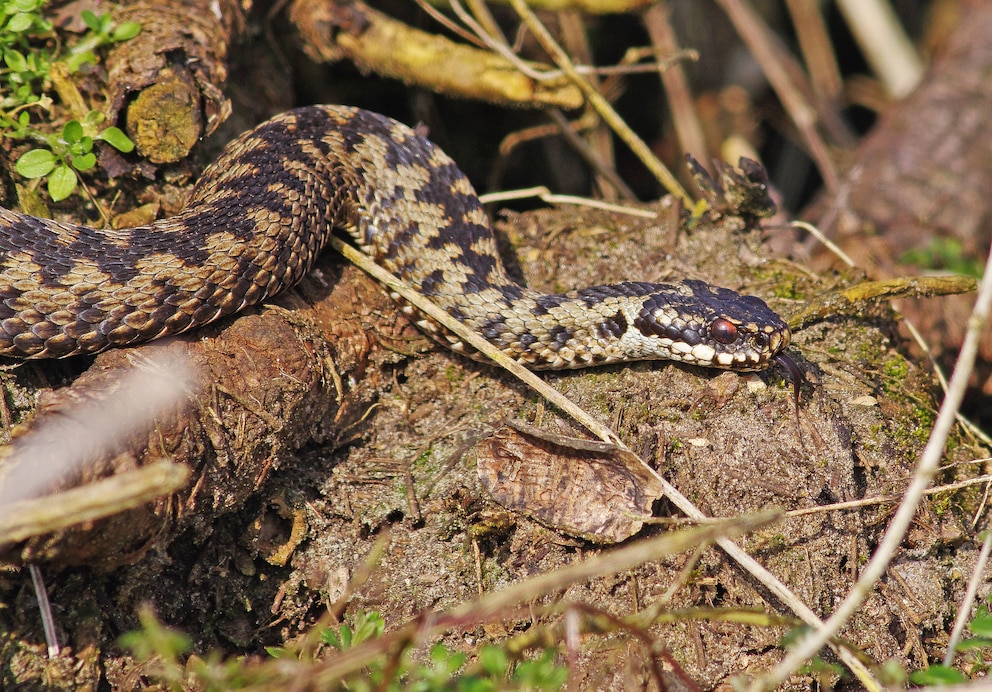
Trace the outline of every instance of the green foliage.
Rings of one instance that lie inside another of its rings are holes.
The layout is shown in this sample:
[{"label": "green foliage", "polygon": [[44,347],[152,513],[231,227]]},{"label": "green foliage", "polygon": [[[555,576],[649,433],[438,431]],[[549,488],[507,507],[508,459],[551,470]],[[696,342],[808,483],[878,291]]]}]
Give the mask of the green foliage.
[{"label": "green foliage", "polygon": [[953,237],[937,237],[932,239],[928,245],[922,248],[905,252],[900,258],[900,262],[907,264],[912,264],[931,269],[940,269],[959,274],[981,278],[984,262],[981,258],[966,253],[960,240]]},{"label": "green foliage", "polygon": [[[426,692],[441,690],[456,692],[486,692],[492,690],[519,689],[560,689],[567,679],[567,669],[555,665],[555,651],[548,650],[538,659],[520,662],[514,668],[505,650],[491,644],[482,648],[474,665],[467,669],[468,654],[450,650],[441,643],[436,643],[429,652],[428,663],[408,667],[404,654],[399,666],[392,667],[385,653],[360,676],[350,680],[346,687],[357,692],[380,687],[387,689]],[[385,620],[376,612],[358,612],[352,624],[344,623],[337,628],[326,628],[320,632],[321,641],[342,652],[360,644],[381,637],[385,630]]]},{"label": "green foliage", "polygon": [[[568,669],[556,663],[557,650],[546,648],[521,661],[521,654],[510,654],[506,647],[488,644],[473,653],[452,649],[440,642],[434,644],[423,659],[413,656],[420,642],[415,635],[386,631],[384,618],[376,612],[358,612],[353,618],[335,627],[327,627],[305,638],[312,642],[319,640],[325,646],[314,652],[303,647],[269,648],[270,659],[224,658],[216,652],[204,658],[189,654],[190,639],[158,623],[148,611],[141,612],[142,629],[123,636],[120,643],[130,649],[149,676],[166,687],[177,689],[235,690],[247,687],[279,688],[293,680],[309,679],[317,688],[370,692],[377,690],[427,692],[498,692],[506,690],[560,690],[567,683]],[[936,664],[908,675],[897,661],[887,661],[876,667],[875,672],[890,687],[904,687],[907,680],[916,685],[937,686],[961,683],[986,674],[990,666],[982,659],[980,651],[992,647],[992,614],[983,604],[969,626],[973,637],[964,641],[957,650],[968,651],[969,661],[959,669]],[[824,688],[830,688],[847,674],[839,664],[815,656],[799,672],[813,677]],[[801,625],[790,630],[782,637],[782,647],[789,649],[810,629]],[[322,672],[348,659],[349,654],[357,654],[350,665],[337,669],[332,679],[322,677]],[[849,647],[849,643],[838,640],[834,643]]]},{"label": "green foliage", "polygon": [[184,677],[183,668],[179,662],[180,658],[191,650],[192,642],[187,635],[162,625],[149,608],[144,608],[138,613],[142,629],[123,634],[119,639],[119,644],[133,653],[136,658],[143,661],[155,661],[156,665],[152,669],[163,681],[175,686],[180,685]]},{"label": "green foliage", "polygon": [[354,619],[354,629],[346,623],[342,624],[338,630],[327,628],[321,631],[321,640],[339,650],[344,651],[364,641],[381,636],[385,629],[385,621],[379,613],[375,612],[367,613],[361,610]]},{"label": "green foliage", "polygon": [[114,23],[109,14],[97,15],[89,10],[83,10],[81,16],[89,31],[77,44],[70,49],[66,61],[71,72],[77,72],[85,63],[96,64],[97,60],[94,51],[104,46],[110,45],[128,40],[137,36],[141,29],[140,24],[133,22]]},{"label": "green foliage", "polygon": [[983,604],[978,609],[975,617],[970,624],[969,628],[973,634],[980,638],[984,641],[984,646],[992,646],[992,614],[987,606]]},{"label": "green foliage", "polygon": [[559,666],[555,663],[555,650],[548,649],[539,659],[526,661],[519,664],[513,672],[511,679],[517,689],[561,689],[567,680],[568,672],[567,668]]},{"label": "green foliage", "polygon": [[[978,608],[975,616],[969,624],[969,630],[976,636],[962,640],[957,646],[956,652],[967,652],[971,660],[965,668],[973,677],[986,673],[992,668],[992,664],[984,659],[983,651],[992,647],[992,614],[986,604],[982,604]],[[968,682],[969,678],[958,669],[940,664],[935,664],[909,674],[909,680],[915,684],[929,686],[943,686]]]},{"label": "green foliage", "polygon": [[936,686],[940,686],[963,683],[967,681],[966,676],[958,670],[944,665],[936,664],[921,670],[915,671],[909,676],[910,681],[917,685]]},{"label": "green foliage", "polygon": [[397,646],[398,642],[385,637],[385,620],[376,612],[360,612],[348,623],[322,629],[318,637],[327,648],[313,657],[297,647],[268,647],[269,659],[260,661],[237,657],[225,659],[215,653],[203,658],[189,654],[191,647],[188,637],[161,625],[149,610],[140,612],[141,629],[121,636],[120,644],[131,651],[151,677],[173,689],[185,688],[195,681],[197,689],[232,690],[261,684],[274,690],[290,680],[311,679],[308,666],[317,672],[339,656],[361,645],[376,647],[381,642],[381,650],[373,650],[372,658],[363,658],[364,666],[332,680],[313,677],[312,682],[319,687],[365,692],[376,690],[427,692],[495,692],[506,690],[560,690],[567,680],[568,670],[555,662],[556,652],[551,648],[534,658],[518,662],[499,646],[489,645],[482,647],[474,658],[465,652],[452,650],[440,643],[433,644],[424,662],[412,662],[410,654],[416,643],[404,640]]},{"label": "green foliage", "polygon": [[105,117],[99,111],[91,111],[83,121],[71,120],[64,125],[59,135],[39,135],[47,143],[48,149],[32,149],[20,156],[15,165],[15,170],[25,178],[32,179],[48,177],[48,191],[53,201],[58,202],[69,196],[76,188],[78,180],[76,172],[90,169],[96,164],[96,157],[92,151],[94,140],[102,140],[124,153],[131,152],[135,146],[118,127],[108,127],[99,132],[95,130]]},{"label": "green foliage", "polygon": [[97,161],[92,149],[94,140],[102,140],[123,152],[130,152],[134,145],[117,127],[98,128],[106,116],[93,110],[80,120],[71,120],[63,125],[59,133],[51,133],[41,126],[32,126],[28,109],[36,108],[49,111],[54,101],[51,95],[53,63],[64,63],[70,73],[78,71],[84,64],[97,62],[95,51],[102,47],[133,38],[142,28],[134,22],[115,23],[109,14],[97,15],[86,9],[80,15],[88,30],[71,48],[65,49],[56,39],[52,26],[41,13],[46,0],[0,0],[0,82],[8,86],[0,94],[0,135],[17,140],[30,139],[43,143],[44,147],[31,149],[20,157],[15,166],[18,173],[28,179],[47,178],[49,192],[54,202],[64,199],[77,189],[77,172],[91,169]]},{"label": "green foliage", "polygon": [[[804,674],[809,675],[817,679],[823,687],[828,689],[832,687],[832,682],[842,677],[845,673],[844,667],[836,663],[826,661],[819,656],[813,656],[799,671]],[[792,649],[813,630],[806,624],[788,629],[782,637],[779,645],[786,649]]]},{"label": "green foliage", "polygon": [[52,25],[42,16],[40,11],[46,0],[0,0],[0,56],[3,64],[0,68],[0,80],[6,81],[9,87],[0,98],[0,109],[4,110],[22,104],[34,103],[39,100],[40,95],[35,88],[47,77],[51,56],[47,50],[32,50],[32,40],[52,36]]}]

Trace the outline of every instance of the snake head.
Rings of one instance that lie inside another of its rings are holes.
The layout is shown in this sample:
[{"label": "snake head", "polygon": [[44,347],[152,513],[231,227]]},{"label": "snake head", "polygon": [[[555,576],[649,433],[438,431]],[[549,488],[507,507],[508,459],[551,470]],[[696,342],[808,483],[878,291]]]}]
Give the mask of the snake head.
[{"label": "snake head", "polygon": [[638,337],[643,339],[642,347],[650,346],[654,353],[645,357],[670,359],[701,366],[742,371],[762,370],[771,366],[775,358],[791,342],[791,331],[785,322],[758,297],[744,295],[700,281],[688,280],[647,296],[633,322]]}]

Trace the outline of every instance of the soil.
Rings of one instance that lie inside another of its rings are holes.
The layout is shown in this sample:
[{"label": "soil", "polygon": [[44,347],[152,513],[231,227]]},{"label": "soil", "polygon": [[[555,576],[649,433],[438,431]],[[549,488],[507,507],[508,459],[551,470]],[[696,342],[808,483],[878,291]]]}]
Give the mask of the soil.
[{"label": "soil", "polygon": [[[165,355],[192,364],[180,402],[155,414],[151,424],[122,436],[71,484],[79,486],[140,469],[166,458],[189,469],[189,481],[177,491],[99,519],[0,546],[0,686],[43,689],[125,689],[161,683],[149,665],[118,645],[120,635],[138,627],[141,607],[150,604],[160,621],[189,635],[194,653],[267,658],[266,648],[296,644],[318,623],[378,611],[391,631],[515,584],[672,530],[683,520],[645,475],[625,474],[635,503],[606,498],[596,511],[638,514],[620,535],[575,526],[569,505],[595,511],[573,494],[587,477],[568,464],[590,463],[591,453],[555,445],[555,469],[511,500],[493,490],[494,458],[521,442],[519,421],[557,439],[590,437],[579,425],[501,370],[439,348],[414,328],[380,286],[328,250],[303,285],[269,303],[189,336],[87,359],[15,365],[1,372],[13,451],[48,420],[70,418],[80,401],[100,407],[119,398],[120,378]],[[928,363],[908,355],[895,312],[883,303],[805,324],[788,350],[808,379],[795,403],[792,384],[779,369],[741,375],[659,362],[542,374],[544,380],[614,430],[648,469],[674,485],[709,517],[735,517],[771,508],[795,510],[902,494],[934,423],[939,388]],[[782,638],[797,622],[783,603],[717,548],[702,546],[595,579],[576,581],[440,634],[448,649],[474,654],[483,643],[535,638],[528,651],[538,651],[570,608],[587,618],[586,636],[575,655],[558,650],[574,690],[686,683],[725,689],[736,675],[767,670],[783,658]],[[529,287],[550,291],[611,282],[700,279],[762,297],[785,317],[816,296],[860,281],[858,273],[814,272],[769,252],[765,231],[732,212],[693,216],[666,198],[637,208],[658,211],[654,219],[569,205],[523,212],[494,212],[506,262]],[[940,659],[977,552],[972,517],[981,508],[981,490],[971,487],[930,496],[886,575],[841,634],[876,663],[893,660],[910,671]],[[741,545],[823,618],[845,597],[876,546],[898,499],[780,519],[739,539]],[[204,153],[192,162],[161,167],[158,185],[119,182],[136,206],[152,201],[161,214],[174,210]],[[988,452],[962,428],[949,441],[939,483],[978,476]],[[63,653],[50,661],[26,564],[39,565],[45,577]],[[243,94],[251,94],[247,56],[267,64],[258,74],[271,75],[260,44],[239,44],[229,69],[236,119]],[[667,616],[633,631],[616,622],[659,607]],[[223,139],[224,97],[210,90],[209,121]],[[772,619],[747,625],[712,613],[763,613]],[[203,65],[184,85],[224,78]],[[793,676],[788,689],[809,689],[817,673]],[[216,40],[202,59],[227,59]],[[287,97],[267,80],[276,105]],[[219,22],[233,40],[241,26]],[[613,624],[596,631],[594,614]],[[416,647],[421,658],[434,640]]]}]

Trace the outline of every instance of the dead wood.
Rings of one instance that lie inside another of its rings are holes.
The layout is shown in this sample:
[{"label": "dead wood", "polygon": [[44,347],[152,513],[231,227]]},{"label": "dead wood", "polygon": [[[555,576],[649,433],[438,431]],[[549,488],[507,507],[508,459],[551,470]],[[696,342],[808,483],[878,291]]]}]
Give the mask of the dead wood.
[{"label": "dead wood", "polygon": [[135,143],[143,158],[155,164],[173,163],[184,159],[197,141],[213,132],[231,114],[231,103],[223,91],[228,75],[228,54],[243,27],[242,11],[236,1],[212,2],[193,0],[164,3],[150,0],[129,3],[115,14],[118,21],[138,22],[143,29],[134,39],[117,45],[106,58],[111,112],[121,114],[122,126]]},{"label": "dead wood", "polygon": [[[296,0],[290,8],[290,17],[300,34],[304,49],[312,59],[319,61],[350,60],[362,69],[428,88],[437,92],[502,104],[528,107],[555,106],[565,108],[579,108],[583,102],[581,91],[562,76],[539,80],[518,70],[521,60],[514,63],[495,53],[410,27],[360,2],[335,3],[318,0]],[[539,71],[547,68],[535,65]]]}]

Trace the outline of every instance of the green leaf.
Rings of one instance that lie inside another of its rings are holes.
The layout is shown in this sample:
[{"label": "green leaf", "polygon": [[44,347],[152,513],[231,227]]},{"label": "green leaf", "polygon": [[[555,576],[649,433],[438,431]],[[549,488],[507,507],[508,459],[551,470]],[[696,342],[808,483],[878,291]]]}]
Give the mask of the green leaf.
[{"label": "green leaf", "polygon": [[95,55],[92,51],[86,51],[72,55],[66,60],[66,64],[70,72],[73,73],[78,72],[84,64],[89,63],[94,65],[97,63],[97,59]]},{"label": "green leaf", "polygon": [[88,136],[83,136],[77,141],[72,143],[69,147],[70,153],[74,156],[81,156],[90,152],[93,146],[93,139]]},{"label": "green leaf", "polygon": [[11,0],[10,4],[15,10],[23,12],[34,12],[40,9],[41,5],[43,4],[42,0]]},{"label": "green leaf", "polygon": [[969,625],[971,632],[977,636],[987,638],[992,637],[992,615],[984,608],[979,608],[978,612]]},{"label": "green leaf", "polygon": [[321,639],[323,643],[328,644],[338,649],[343,649],[342,644],[337,632],[333,629],[328,627],[323,629],[321,632]]},{"label": "green leaf", "polygon": [[140,630],[128,632],[120,636],[118,641],[121,646],[132,651],[138,659],[148,659],[155,655],[167,660],[175,660],[181,655],[191,650],[193,646],[191,638],[184,633],[167,627],[160,623],[146,605],[139,612],[139,616],[142,626]]},{"label": "green leaf", "polygon": [[75,143],[81,140],[84,134],[83,128],[79,121],[75,120],[71,120],[64,125],[62,132],[62,138],[68,143]]},{"label": "green leaf", "polygon": [[28,65],[27,60],[23,54],[16,50],[12,49],[6,49],[3,53],[3,58],[6,65],[14,72],[23,72],[28,70]]},{"label": "green leaf", "polygon": [[523,661],[516,667],[510,679],[524,687],[532,687],[556,689],[564,685],[568,677],[568,669],[554,665],[555,652],[553,649],[547,649],[540,659]]},{"label": "green leaf", "polygon": [[353,639],[353,633],[351,629],[347,624],[343,624],[339,630],[341,645],[341,649],[344,650],[351,647]]},{"label": "green leaf", "polygon": [[100,31],[100,18],[95,13],[90,10],[83,10],[81,14],[81,18],[88,28],[94,31]]},{"label": "green leaf", "polygon": [[291,649],[284,647],[272,646],[268,646],[264,649],[270,657],[280,659],[291,659],[296,657],[295,652]]},{"label": "green leaf", "polygon": [[74,191],[77,185],[77,174],[68,166],[62,163],[53,170],[48,179],[48,190],[51,197],[54,202],[58,202],[70,196]]},{"label": "green leaf", "polygon": [[30,179],[40,178],[50,173],[54,168],[56,164],[56,158],[51,151],[42,149],[35,149],[27,152],[18,159],[15,165],[15,170],[24,177]]},{"label": "green leaf", "polygon": [[924,669],[913,672],[910,676],[910,681],[916,684],[923,685],[944,685],[962,683],[968,681],[963,673],[953,668],[942,665],[932,665]]},{"label": "green leaf", "polygon": [[483,669],[491,676],[499,676],[504,674],[508,665],[508,661],[507,656],[504,650],[496,646],[490,645],[485,645],[479,653],[479,661]]},{"label": "green leaf", "polygon": [[781,638],[780,643],[782,647],[787,649],[795,647],[799,641],[811,632],[812,628],[806,625],[801,625],[792,628],[785,633]]},{"label": "green leaf", "polygon": [[116,42],[121,42],[129,40],[133,38],[139,34],[142,28],[140,24],[136,22],[124,22],[115,27],[110,37]]},{"label": "green leaf", "polygon": [[992,647],[992,638],[984,637],[980,637],[978,638],[970,638],[962,639],[958,644],[956,651],[961,652],[976,649],[983,649]]},{"label": "green leaf", "polygon": [[5,27],[5,31],[16,33],[21,33],[30,29],[34,22],[34,19],[32,15],[25,13],[17,13],[12,16]]},{"label": "green leaf", "polygon": [[106,142],[118,150],[124,153],[130,153],[134,148],[133,142],[127,137],[125,133],[115,126],[110,126],[97,135],[96,138]]},{"label": "green leaf", "polygon": [[83,155],[73,156],[71,160],[72,167],[80,171],[88,170],[94,166],[96,162],[96,156],[92,153],[87,153]]},{"label": "green leaf", "polygon": [[381,636],[385,628],[385,622],[381,615],[374,611],[368,612],[359,612],[356,616],[354,630],[354,645],[366,640]]},{"label": "green leaf", "polygon": [[352,631],[348,624],[343,623],[339,629],[327,628],[322,631],[321,636],[323,642],[329,644],[342,651],[348,649],[352,643]]}]

